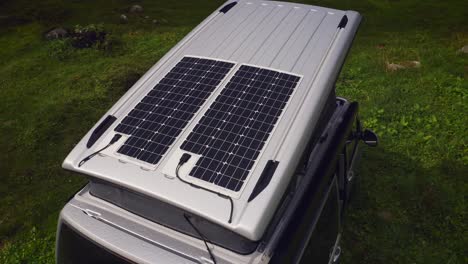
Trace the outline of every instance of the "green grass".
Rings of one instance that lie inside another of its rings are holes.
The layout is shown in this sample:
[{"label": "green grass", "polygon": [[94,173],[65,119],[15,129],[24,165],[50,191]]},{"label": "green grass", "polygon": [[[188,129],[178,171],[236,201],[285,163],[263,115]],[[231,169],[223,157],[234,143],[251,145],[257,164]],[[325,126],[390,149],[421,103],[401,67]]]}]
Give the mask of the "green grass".
[{"label": "green grass", "polygon": [[[457,54],[457,50],[468,43],[468,5],[466,1],[449,0],[445,1],[392,1],[362,0],[350,1],[324,0],[320,1],[302,1],[313,4],[360,11],[364,16],[363,25],[337,84],[339,95],[360,102],[362,118],[366,126],[375,130],[380,136],[381,146],[365,150],[358,184],[344,230],[344,263],[468,263],[467,198],[468,153],[467,132],[468,55]],[[0,263],[53,263],[54,233],[58,212],[70,196],[84,184],[84,179],[62,170],[60,164],[73,146],[101,116],[138,78],[187,33],[223,1],[149,1],[141,3],[150,19],[130,15],[128,24],[119,24],[119,15],[135,1],[69,1],[49,0],[34,4],[22,0],[0,2],[0,148]],[[41,35],[53,26],[62,25],[70,28],[77,24],[103,23],[118,44],[107,52],[95,48],[76,50],[58,41],[45,41]],[[416,60],[421,62],[421,68],[387,72],[385,64]],[[153,26],[151,19],[168,22]]]}]

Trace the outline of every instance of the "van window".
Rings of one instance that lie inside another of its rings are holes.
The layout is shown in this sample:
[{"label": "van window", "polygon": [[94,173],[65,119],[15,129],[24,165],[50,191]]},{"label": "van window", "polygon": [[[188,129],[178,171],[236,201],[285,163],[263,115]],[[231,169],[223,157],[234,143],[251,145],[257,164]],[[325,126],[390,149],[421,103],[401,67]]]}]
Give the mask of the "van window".
[{"label": "van window", "polygon": [[328,263],[334,247],[339,231],[339,214],[338,191],[336,182],[335,180],[328,197],[314,230],[300,263],[304,264],[313,263]]},{"label": "van window", "polygon": [[[339,216],[337,183],[335,174],[333,172],[332,176],[327,177],[322,181],[322,185],[315,194],[304,199],[304,207],[298,208],[298,213],[293,220],[281,241],[272,259],[271,264],[293,263],[328,263],[329,248],[332,249],[338,234],[339,226]],[[319,259],[327,259],[326,262],[317,261]],[[322,211],[317,211],[323,206]],[[334,179],[330,182],[330,178]]]}]

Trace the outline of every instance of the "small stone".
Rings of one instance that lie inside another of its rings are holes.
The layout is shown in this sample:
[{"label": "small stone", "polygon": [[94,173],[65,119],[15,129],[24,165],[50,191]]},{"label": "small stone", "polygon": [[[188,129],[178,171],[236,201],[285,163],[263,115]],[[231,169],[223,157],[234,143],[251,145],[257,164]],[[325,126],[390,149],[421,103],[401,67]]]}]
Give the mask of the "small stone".
[{"label": "small stone", "polygon": [[403,66],[407,68],[419,68],[421,67],[421,63],[418,61],[406,61],[402,63]]},{"label": "small stone", "polygon": [[123,23],[127,23],[128,22],[128,18],[125,14],[121,14],[120,17],[120,22]]},{"label": "small stone", "polygon": [[418,61],[412,61],[412,66],[413,64],[414,68],[420,68],[421,67],[421,63]]},{"label": "small stone", "polygon": [[159,24],[159,21],[155,19],[153,19],[152,22],[154,24]]},{"label": "small stone", "polygon": [[148,19],[149,19],[149,16],[146,16],[143,18]]},{"label": "small stone", "polygon": [[134,5],[130,7],[129,12],[132,13],[142,13],[143,11],[143,7],[139,5]]},{"label": "small stone", "polygon": [[390,71],[396,71],[401,69],[405,69],[406,68],[402,65],[393,63],[387,63],[386,66],[387,70]]},{"label": "small stone", "polygon": [[465,45],[465,46],[458,50],[457,53],[459,53],[468,54],[468,45]]},{"label": "small stone", "polygon": [[395,71],[404,69],[415,68],[419,68],[421,67],[421,63],[418,61],[405,61],[398,64],[394,63],[387,63],[386,66],[387,70],[390,71]]},{"label": "small stone", "polygon": [[56,28],[50,31],[45,35],[46,39],[50,40],[64,38],[68,36],[68,32],[66,29],[59,27],[61,28]]}]

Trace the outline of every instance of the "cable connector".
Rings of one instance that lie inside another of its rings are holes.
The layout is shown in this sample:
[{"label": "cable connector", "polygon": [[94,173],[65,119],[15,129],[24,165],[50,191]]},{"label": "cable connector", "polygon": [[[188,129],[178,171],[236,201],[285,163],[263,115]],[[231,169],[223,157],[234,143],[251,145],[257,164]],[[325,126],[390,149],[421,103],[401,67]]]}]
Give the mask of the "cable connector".
[{"label": "cable connector", "polygon": [[115,134],[113,138],[111,140],[109,144],[111,144],[111,145],[118,141],[122,136],[121,134]]},{"label": "cable connector", "polygon": [[187,153],[183,153],[183,154],[180,159],[179,162],[178,166],[179,165],[182,166],[184,164],[191,158],[191,155]]}]

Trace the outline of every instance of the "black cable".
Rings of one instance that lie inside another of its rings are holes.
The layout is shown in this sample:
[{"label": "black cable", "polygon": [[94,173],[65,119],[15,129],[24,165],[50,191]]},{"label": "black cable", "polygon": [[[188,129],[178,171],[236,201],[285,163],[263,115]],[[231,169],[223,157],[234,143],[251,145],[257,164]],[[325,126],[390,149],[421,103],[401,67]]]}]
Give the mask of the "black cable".
[{"label": "black cable", "polygon": [[201,238],[203,241],[210,256],[214,264],[216,264],[217,263],[215,258],[211,250],[208,245],[208,241],[205,237],[193,223],[190,219],[190,216],[184,213],[183,215],[184,217],[191,226]]},{"label": "black cable", "polygon": [[78,165],[78,167],[80,167],[85,163],[98,154],[106,149],[119,140],[119,139],[123,136],[119,134],[115,134],[114,136],[108,144],[104,147],[98,150],[86,157],[82,160],[80,162]]},{"label": "black cable", "polygon": [[184,152],[184,155],[182,156],[180,161],[176,168],[176,177],[181,181],[193,187],[205,190],[206,191],[216,194],[221,197],[230,201],[230,214],[229,218],[228,223],[232,223],[232,221],[234,206],[232,198],[226,195],[220,193],[200,186],[194,185],[194,184],[184,180],[179,176],[179,170],[181,166],[187,162],[190,157],[191,156],[187,154],[187,157]]},{"label": "black cable", "polygon": [[[205,190],[206,191],[216,194],[221,197],[229,200],[231,208],[228,223],[232,223],[232,219],[234,207],[233,201],[231,197],[225,195],[200,186],[194,185],[193,183],[186,181],[181,178],[179,174],[179,170],[183,164],[184,165],[190,158],[190,154],[186,153],[184,153],[181,157],[175,171],[176,177],[181,181],[193,187]],[[184,217],[187,221],[197,233],[203,241],[210,256],[214,264],[216,264],[216,261],[214,256],[209,247],[207,242],[208,240],[207,239],[198,229],[192,222],[189,218],[191,217],[184,213]]]}]

